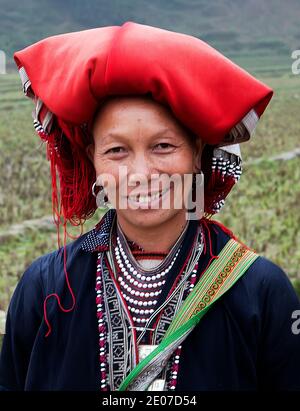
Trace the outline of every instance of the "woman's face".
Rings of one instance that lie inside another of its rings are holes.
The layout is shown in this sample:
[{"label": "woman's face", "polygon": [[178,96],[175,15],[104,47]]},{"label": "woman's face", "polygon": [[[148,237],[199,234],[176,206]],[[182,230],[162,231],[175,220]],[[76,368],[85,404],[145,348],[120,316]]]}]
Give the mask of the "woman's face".
[{"label": "woman's face", "polygon": [[[115,182],[115,191],[113,185],[107,185],[106,180],[102,180],[110,201],[116,209],[119,218],[126,220],[127,224],[131,224],[141,227],[149,227],[161,224],[185,212],[184,207],[179,208],[174,206],[174,201],[183,195],[183,185],[169,183],[172,178],[183,181],[183,176],[199,171],[200,167],[199,161],[202,149],[200,141],[196,144],[167,108],[145,97],[114,97],[105,102],[95,117],[93,128],[94,144],[88,147],[87,151],[94,164],[97,177],[110,176]],[[122,167],[122,175],[119,173]]]}]

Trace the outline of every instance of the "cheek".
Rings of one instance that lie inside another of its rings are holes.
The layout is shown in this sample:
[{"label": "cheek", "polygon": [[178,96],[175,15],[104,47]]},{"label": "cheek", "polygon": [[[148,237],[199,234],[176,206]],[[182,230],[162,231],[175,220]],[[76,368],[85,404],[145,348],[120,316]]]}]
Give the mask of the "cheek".
[{"label": "cheek", "polygon": [[95,155],[94,160],[94,166],[97,176],[98,174],[107,173],[115,168],[111,161],[104,157],[100,155]]},{"label": "cheek", "polygon": [[179,151],[173,155],[168,159],[169,174],[174,174],[176,173],[181,174],[185,174],[192,173],[193,171],[194,159],[193,152],[189,149],[184,149]]},{"label": "cheek", "polygon": [[180,151],[173,157],[171,165],[170,164],[169,174],[180,175],[179,182],[177,179],[178,177],[175,178],[178,184],[173,185],[174,192],[175,198],[181,199],[184,193],[188,193],[191,187],[192,183],[192,178],[191,174],[193,174],[194,170],[194,152],[189,148]]},{"label": "cheek", "polygon": [[96,174],[96,178],[101,177],[101,180],[105,187],[107,186],[106,183],[109,180],[104,176],[109,176],[107,177],[115,182],[112,186],[115,184],[118,185],[119,173],[119,167],[118,163],[107,160],[99,157],[100,158],[94,159],[94,166]]}]

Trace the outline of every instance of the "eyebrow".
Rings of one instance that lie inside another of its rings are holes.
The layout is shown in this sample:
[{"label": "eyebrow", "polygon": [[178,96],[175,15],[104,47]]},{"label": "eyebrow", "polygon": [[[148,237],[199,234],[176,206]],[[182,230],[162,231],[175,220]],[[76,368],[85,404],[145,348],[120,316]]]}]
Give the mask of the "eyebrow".
[{"label": "eyebrow", "polygon": [[[126,136],[123,135],[115,132],[111,132],[103,136],[102,143],[103,144],[105,144],[107,139],[110,137],[118,138],[119,139],[123,140],[127,140]],[[177,133],[173,130],[169,128],[166,128],[154,134],[151,137],[152,139],[163,136],[165,134],[170,132],[175,134]]]}]

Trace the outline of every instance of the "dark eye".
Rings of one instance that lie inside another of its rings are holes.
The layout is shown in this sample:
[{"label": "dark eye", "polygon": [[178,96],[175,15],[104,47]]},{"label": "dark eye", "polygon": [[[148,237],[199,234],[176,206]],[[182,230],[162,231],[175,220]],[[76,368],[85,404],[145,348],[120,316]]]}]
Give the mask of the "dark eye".
[{"label": "dark eye", "polygon": [[156,147],[157,147],[164,150],[167,149],[174,148],[174,146],[168,143],[160,143],[155,146]]},{"label": "dark eye", "polygon": [[110,149],[105,152],[105,154],[112,153],[120,153],[123,152],[119,150],[124,150],[124,148],[122,147],[114,147]]}]

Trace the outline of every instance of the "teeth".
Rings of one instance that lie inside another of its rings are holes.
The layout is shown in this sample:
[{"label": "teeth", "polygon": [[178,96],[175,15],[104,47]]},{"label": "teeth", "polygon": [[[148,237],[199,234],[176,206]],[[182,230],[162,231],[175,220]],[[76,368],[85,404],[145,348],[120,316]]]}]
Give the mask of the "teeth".
[{"label": "teeth", "polygon": [[[141,195],[139,197],[137,196],[129,196],[129,199],[136,202],[141,203],[148,203],[154,201],[159,198],[160,194],[159,192],[150,196],[148,195],[145,196]],[[162,192],[162,196],[167,190],[167,189]]]},{"label": "teeth", "polygon": [[141,203],[145,203],[156,200],[159,196],[161,194],[157,193],[155,194],[150,196],[146,195],[148,196],[140,196],[138,201]]}]

